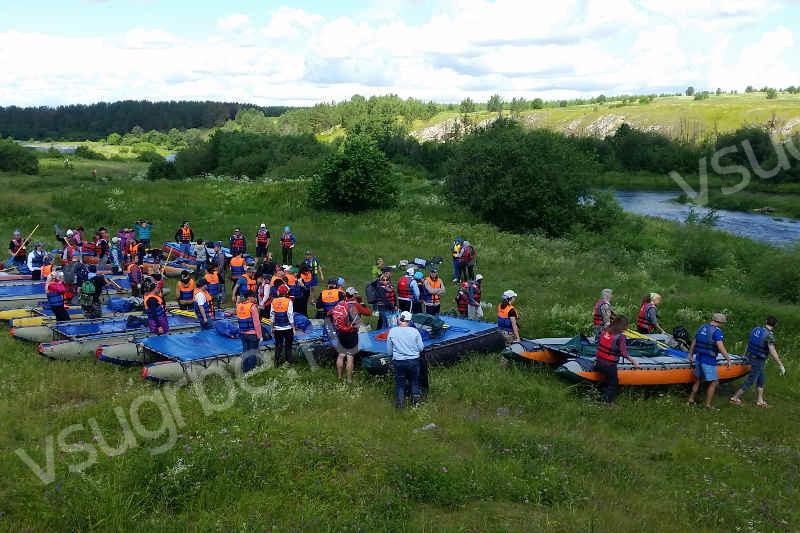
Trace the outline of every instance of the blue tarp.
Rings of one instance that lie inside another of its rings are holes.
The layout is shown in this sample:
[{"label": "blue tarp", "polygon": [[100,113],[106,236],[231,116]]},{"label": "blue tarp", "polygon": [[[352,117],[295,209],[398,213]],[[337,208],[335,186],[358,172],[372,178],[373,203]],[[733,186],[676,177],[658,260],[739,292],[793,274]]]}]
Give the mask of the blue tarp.
[{"label": "blue tarp", "polygon": [[[15,285],[4,285],[0,286],[0,299],[23,296],[36,296],[38,295],[45,296],[44,282],[40,283],[35,283]],[[130,284],[126,277],[113,280],[125,290],[130,290]],[[109,285],[109,291],[113,292],[118,290],[117,288],[110,284]]]},{"label": "blue tarp", "polygon": [[[444,334],[441,338],[424,340],[423,343],[426,347],[430,345],[434,345],[441,342],[455,339],[480,332],[495,329],[497,325],[492,323],[473,321],[444,316],[439,316],[445,323],[448,327],[444,330]],[[376,340],[375,338],[387,330],[379,330],[371,332],[359,334],[359,349],[366,352],[388,354],[386,341]]]},{"label": "blue tarp", "polygon": [[[142,343],[145,347],[170,359],[181,361],[193,361],[215,357],[231,355],[238,355],[242,353],[242,344],[240,339],[233,339],[221,336],[214,330],[204,330],[204,331],[182,334],[150,337],[143,339]],[[323,326],[313,327],[308,333],[298,333],[294,340],[304,342],[322,339],[324,331]],[[275,342],[272,339],[262,342],[262,346],[271,345]]]},{"label": "blue tarp", "polygon": [[[52,326],[53,330],[68,338],[92,336],[93,335],[104,335],[120,333],[129,333],[134,334],[148,330],[147,326],[133,329],[126,329],[129,319],[134,317],[132,316],[104,320],[102,319],[87,321],[78,321],[70,323],[62,323]],[[168,315],[168,321],[170,328],[179,328],[197,324],[196,318],[177,315]]]}]

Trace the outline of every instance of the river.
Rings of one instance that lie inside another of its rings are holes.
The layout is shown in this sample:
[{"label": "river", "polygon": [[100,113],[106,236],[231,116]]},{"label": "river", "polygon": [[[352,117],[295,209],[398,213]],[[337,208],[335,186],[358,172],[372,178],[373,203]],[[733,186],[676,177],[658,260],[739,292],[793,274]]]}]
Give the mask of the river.
[{"label": "river", "polygon": [[[758,241],[781,247],[790,247],[800,236],[800,222],[794,219],[782,218],[776,220],[771,216],[745,212],[717,210],[718,218],[716,228],[722,230]],[[678,203],[671,200],[679,196],[680,192],[646,191],[615,191],[614,195],[624,210],[635,214],[651,216],[683,223],[690,211],[690,205]],[[705,208],[695,208],[701,216],[709,211]]]}]

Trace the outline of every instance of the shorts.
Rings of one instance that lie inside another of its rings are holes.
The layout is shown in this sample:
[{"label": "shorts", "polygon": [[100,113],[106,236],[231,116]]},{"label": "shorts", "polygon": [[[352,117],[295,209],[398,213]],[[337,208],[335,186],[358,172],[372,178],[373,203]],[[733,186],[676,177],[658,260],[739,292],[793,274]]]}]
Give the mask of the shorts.
[{"label": "shorts", "polygon": [[337,331],[337,334],[339,342],[339,353],[344,355],[353,356],[359,352],[359,338],[358,331],[346,332]]},{"label": "shorts", "polygon": [[717,369],[717,365],[703,364],[698,361],[695,363],[694,374],[699,380],[703,380],[708,382],[712,381],[716,381],[718,378]]}]

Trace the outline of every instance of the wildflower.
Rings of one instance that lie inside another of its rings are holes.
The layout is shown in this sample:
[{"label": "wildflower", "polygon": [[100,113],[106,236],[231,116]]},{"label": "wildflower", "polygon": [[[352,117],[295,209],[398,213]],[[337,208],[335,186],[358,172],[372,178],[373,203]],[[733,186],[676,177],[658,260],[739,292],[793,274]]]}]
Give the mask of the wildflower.
[{"label": "wildflower", "polygon": [[447,469],[444,465],[442,468],[442,472],[446,473],[447,471]]},{"label": "wildflower", "polygon": [[187,445],[186,444],[185,450],[187,454],[191,453],[191,446]]}]

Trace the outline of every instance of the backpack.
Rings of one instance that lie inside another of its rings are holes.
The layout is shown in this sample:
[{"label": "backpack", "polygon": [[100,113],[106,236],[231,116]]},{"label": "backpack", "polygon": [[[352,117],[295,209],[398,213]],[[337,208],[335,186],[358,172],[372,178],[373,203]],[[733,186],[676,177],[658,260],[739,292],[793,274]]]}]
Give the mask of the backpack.
[{"label": "backpack", "polygon": [[65,285],[74,285],[76,280],[76,270],[78,263],[74,262],[69,262],[64,265],[62,270],[64,275],[63,281]]},{"label": "backpack", "polygon": [[88,268],[85,264],[81,263],[77,263],[75,269],[75,282],[77,285],[81,285],[89,279],[89,273]]},{"label": "backpack", "polygon": [[377,293],[377,284],[378,280],[377,279],[365,286],[365,293],[366,299],[368,304],[374,305],[374,304],[378,303],[379,297]]},{"label": "backpack", "polygon": [[331,313],[332,315],[332,322],[337,331],[346,332],[351,332],[356,331],[350,315],[350,305],[345,301],[337,304],[333,309]]},{"label": "backpack", "polygon": [[95,283],[91,280],[86,279],[81,285],[81,292],[79,300],[82,306],[89,306],[93,304],[94,298],[96,292],[96,288]]}]

